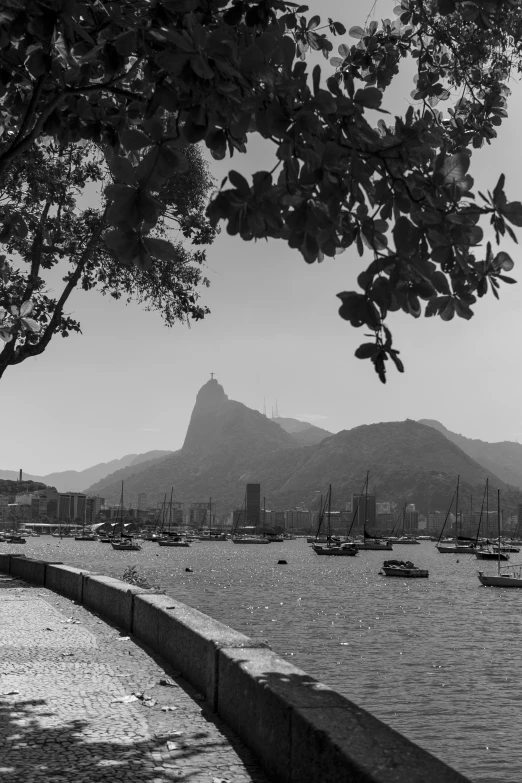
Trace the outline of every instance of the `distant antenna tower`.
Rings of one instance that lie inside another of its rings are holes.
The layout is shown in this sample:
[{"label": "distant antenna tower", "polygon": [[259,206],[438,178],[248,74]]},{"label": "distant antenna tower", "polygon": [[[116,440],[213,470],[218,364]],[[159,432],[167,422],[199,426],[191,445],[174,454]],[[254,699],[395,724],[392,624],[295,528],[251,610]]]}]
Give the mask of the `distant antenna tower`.
[{"label": "distant antenna tower", "polygon": [[274,419],[274,408],[272,404],[271,415],[271,419]]},{"label": "distant antenna tower", "polygon": [[275,414],[276,418],[279,418],[278,404],[277,397],[276,399],[275,410]]},{"label": "distant antenna tower", "polygon": [[266,418],[266,399],[264,396],[263,401],[263,414]]}]

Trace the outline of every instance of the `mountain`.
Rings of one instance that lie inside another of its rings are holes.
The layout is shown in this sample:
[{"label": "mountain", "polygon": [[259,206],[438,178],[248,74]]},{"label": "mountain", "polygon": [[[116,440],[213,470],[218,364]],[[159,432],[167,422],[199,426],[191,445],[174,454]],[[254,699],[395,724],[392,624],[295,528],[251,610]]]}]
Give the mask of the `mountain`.
[{"label": "mountain", "polygon": [[460,474],[463,494],[482,492],[486,476],[490,479],[491,487],[505,490],[506,486],[498,477],[472,459],[457,446],[434,429],[410,420],[400,422],[388,422],[361,426],[341,432],[320,443],[279,488],[278,496],[289,504],[294,504],[301,499],[306,487],[322,491],[331,482],[336,506],[342,506],[351,499],[351,495],[362,491],[367,469],[370,477],[369,483],[370,493],[375,493],[378,500],[390,500],[401,504],[405,502],[416,504],[417,509],[425,513],[429,510],[442,510],[447,507],[455,487],[457,475]]},{"label": "mountain", "polygon": [[131,477],[136,475],[163,461],[170,455],[178,452],[164,452],[163,455],[155,458],[132,463],[109,474],[85,489],[85,492],[90,495],[96,495],[105,497],[105,488],[116,483],[119,486],[118,501],[121,493],[121,482],[126,481]]},{"label": "mountain", "polygon": [[[67,471],[51,473],[43,476],[35,476],[24,472],[23,477],[25,479],[43,483],[50,486],[54,486],[60,492],[72,491],[77,492],[84,492],[89,485],[102,479],[120,468],[132,465],[136,466],[143,462],[173,453],[169,451],[160,451],[156,450],[141,454],[129,454],[119,459],[97,464],[82,471]],[[16,481],[19,475],[18,471],[0,470],[0,479]]]},{"label": "mountain", "polygon": [[448,439],[459,446],[464,452],[486,468],[494,473],[505,482],[518,488],[522,488],[522,445],[515,442],[507,441],[491,443],[476,439],[471,439],[456,433],[452,432],[439,422],[434,420],[422,419],[420,423],[438,430]]},{"label": "mountain", "polygon": [[293,418],[287,418],[280,417],[271,419],[282,427],[287,433],[291,434],[298,445],[315,445],[332,435],[332,433],[316,426]]},{"label": "mountain", "polygon": [[[149,502],[161,501],[173,486],[175,499],[186,503],[206,502],[210,496],[219,515],[242,505],[246,482],[259,482],[268,507],[275,509],[290,508],[301,502],[312,504],[316,491],[326,491],[329,483],[333,485],[335,507],[340,508],[362,489],[366,471],[370,470],[370,489],[381,500],[414,502],[420,511],[446,510],[454,490],[457,474],[461,476],[462,498],[482,494],[485,478],[490,478],[491,489],[502,488],[506,509],[517,504],[522,495],[507,489],[505,483],[435,429],[411,420],[365,425],[327,437],[317,444],[301,446],[276,422],[236,401],[229,400],[222,386],[214,379],[203,385],[198,394],[182,449],[153,463],[140,465],[125,481],[125,502],[135,504],[138,493],[147,492]],[[121,478],[114,473],[98,484],[96,489],[110,502],[118,502],[121,489]]]},{"label": "mountain", "polygon": [[[299,456],[308,447],[300,447],[291,436],[276,423],[257,411],[251,409],[239,402],[230,400],[216,379],[212,379],[203,386],[198,393],[182,449],[151,466],[143,467],[125,482],[125,501],[134,504],[139,493],[147,491],[149,502],[160,501],[174,487],[175,498],[187,502],[204,502],[211,496],[223,511],[242,505],[246,483],[260,481],[267,492],[274,490],[280,482],[280,471],[286,476],[294,468]],[[95,487],[109,502],[117,501],[121,487],[113,474]]]}]

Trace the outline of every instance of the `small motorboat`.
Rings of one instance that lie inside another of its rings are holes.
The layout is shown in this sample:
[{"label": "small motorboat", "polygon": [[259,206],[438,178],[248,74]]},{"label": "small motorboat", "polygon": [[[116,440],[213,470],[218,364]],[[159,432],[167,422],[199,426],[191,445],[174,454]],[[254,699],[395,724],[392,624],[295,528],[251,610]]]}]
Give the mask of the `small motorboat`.
[{"label": "small motorboat", "polygon": [[191,546],[190,542],[184,538],[179,536],[167,536],[163,538],[159,538],[157,543],[161,547],[182,547],[186,548]]},{"label": "small motorboat", "polygon": [[76,541],[97,541],[98,539],[96,535],[91,533],[86,533],[74,537],[75,542]]},{"label": "small motorboat", "polygon": [[247,535],[243,536],[233,536],[231,541],[235,544],[270,544],[272,540],[259,536],[254,536]]},{"label": "small motorboat", "polygon": [[407,536],[402,536],[400,537],[395,539],[394,538],[392,543],[394,544],[398,544],[419,545],[420,543],[416,538],[412,538]]},{"label": "small motorboat", "polygon": [[485,548],[476,548],[474,551],[476,558],[481,560],[508,561],[509,559],[509,554],[504,551],[495,551],[490,547]]},{"label": "small motorboat", "polygon": [[131,538],[123,538],[115,540],[111,540],[111,544],[113,549],[120,551],[139,551],[142,549],[141,545],[136,542]]},{"label": "small motorboat", "polygon": [[317,555],[334,556],[354,556],[358,554],[358,546],[352,543],[344,543],[340,544],[326,545],[315,544],[311,547]]},{"label": "small motorboat", "polygon": [[356,544],[358,549],[368,551],[378,551],[382,550],[391,551],[393,550],[393,544],[398,543],[395,541],[386,541],[378,539],[367,539],[361,542],[357,541]]},{"label": "small motorboat", "polygon": [[425,569],[421,569],[415,566],[411,561],[390,560],[388,561],[384,561],[382,569],[379,573],[387,576],[409,578],[425,578],[429,577],[429,571]]},{"label": "small motorboat", "polygon": [[24,544],[26,543],[26,539],[21,536],[15,535],[9,535],[11,536],[7,536],[3,539],[5,543],[16,544]]}]

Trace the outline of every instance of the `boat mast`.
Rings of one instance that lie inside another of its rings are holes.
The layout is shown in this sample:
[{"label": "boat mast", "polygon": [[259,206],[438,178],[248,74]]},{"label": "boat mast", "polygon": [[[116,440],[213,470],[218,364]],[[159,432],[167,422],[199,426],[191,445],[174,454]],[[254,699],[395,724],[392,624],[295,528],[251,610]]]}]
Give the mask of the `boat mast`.
[{"label": "boat mast", "polygon": [[478,548],[478,544],[483,513],[486,491],[487,483],[484,491],[479,520],[476,537],[475,543],[475,547]]},{"label": "boat mast", "polygon": [[364,517],[364,521],[363,538],[365,537],[366,531],[366,526],[368,519],[367,507],[368,493],[368,491],[369,471],[367,471],[365,489],[365,502]]},{"label": "boat mast", "polygon": [[[489,480],[487,477],[486,482],[486,522],[487,520],[486,529],[486,538],[489,539],[489,535],[490,531],[489,526]],[[489,541],[486,542],[489,544]]]},{"label": "boat mast", "polygon": [[171,531],[172,512],[173,492],[173,485],[171,488],[171,493],[169,507],[169,513],[168,532],[170,535]]},{"label": "boat mast", "polygon": [[210,534],[211,536],[212,530],[212,500],[210,496],[209,501],[209,518],[210,516],[209,523],[210,521],[209,528]]},{"label": "boat mast", "polygon": [[500,510],[500,491],[498,488],[497,493],[497,511],[498,533],[498,574],[500,577],[500,559],[501,555],[500,544],[501,533]]},{"label": "boat mast", "polygon": [[448,520],[452,505],[453,505],[453,501],[455,497],[456,490],[454,490],[454,494],[449,505],[445,519],[438,538],[437,545],[440,544],[444,530]]},{"label": "boat mast", "polygon": [[331,502],[332,486],[330,483],[329,487],[328,500],[328,521],[327,546],[331,546]]},{"label": "boat mast", "polygon": [[459,489],[460,475],[458,475],[456,493],[455,516],[455,536],[456,544],[458,541],[458,511],[459,493]]},{"label": "boat mast", "polygon": [[121,491],[120,506],[120,538],[123,538],[123,490],[124,482],[122,481]]}]

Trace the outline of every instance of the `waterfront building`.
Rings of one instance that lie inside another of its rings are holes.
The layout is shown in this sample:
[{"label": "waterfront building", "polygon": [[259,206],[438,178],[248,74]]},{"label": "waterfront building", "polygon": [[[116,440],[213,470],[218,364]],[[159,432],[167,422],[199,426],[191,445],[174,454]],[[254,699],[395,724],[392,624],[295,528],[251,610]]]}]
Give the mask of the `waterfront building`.
[{"label": "waterfront building", "polygon": [[[393,529],[396,521],[395,515],[390,511],[388,512],[376,512],[376,519],[375,532],[381,535],[391,535]],[[378,505],[390,506],[390,504],[383,503]]]},{"label": "waterfront building", "polygon": [[[187,522],[189,526],[197,528],[209,525],[209,501],[197,502],[189,504],[188,511]],[[176,506],[177,518],[179,517],[179,513],[181,509],[181,519],[183,515],[183,503],[173,502],[173,515],[174,513],[174,507]]]},{"label": "waterfront building", "polygon": [[290,509],[286,511],[285,528],[290,531],[294,531],[299,530],[305,532],[309,530],[312,523],[312,513],[308,510],[299,509]]},{"label": "waterfront building", "polygon": [[387,501],[385,502],[377,502],[376,505],[376,514],[390,514],[392,511],[391,502]]},{"label": "waterfront building", "polygon": [[85,520],[86,524],[94,524],[99,518],[101,513],[101,509],[105,503],[105,499],[98,496],[88,496],[86,500],[86,505]]},{"label": "waterfront building", "polygon": [[137,506],[138,510],[145,510],[147,507],[147,497],[148,499],[147,493],[139,493],[138,495],[137,502]]},{"label": "waterfront building", "polygon": [[86,503],[87,497],[84,493],[71,492],[67,493],[59,493],[58,519],[65,521],[72,521],[77,520],[83,522],[85,521],[86,511]]},{"label": "waterfront building", "polygon": [[[406,507],[404,523],[404,529],[405,533],[416,533],[419,528],[419,513],[414,510],[407,510],[411,505]],[[413,505],[413,509],[415,508]]]},{"label": "waterfront building", "polygon": [[248,483],[246,486],[246,522],[249,527],[253,526],[254,527],[260,524],[261,520],[261,501],[260,484],[254,483]]}]

